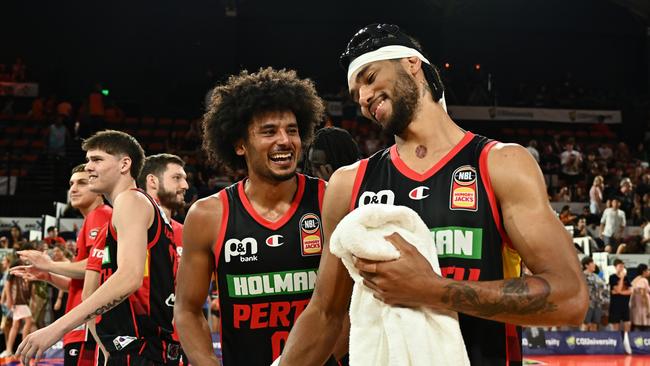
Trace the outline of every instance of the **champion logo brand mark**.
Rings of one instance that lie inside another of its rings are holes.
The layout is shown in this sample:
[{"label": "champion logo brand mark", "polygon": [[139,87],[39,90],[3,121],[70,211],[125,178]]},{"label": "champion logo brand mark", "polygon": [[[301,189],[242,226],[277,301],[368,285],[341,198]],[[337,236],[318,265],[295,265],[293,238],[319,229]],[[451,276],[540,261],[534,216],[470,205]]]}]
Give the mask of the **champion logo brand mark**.
[{"label": "champion logo brand mark", "polygon": [[429,195],[428,190],[429,192],[429,187],[424,186],[420,186],[413,189],[409,192],[409,198],[413,199],[414,200],[421,200],[428,197]]},{"label": "champion logo brand mark", "polygon": [[267,246],[272,247],[278,247],[284,244],[282,235],[272,235],[267,238],[265,242]]}]

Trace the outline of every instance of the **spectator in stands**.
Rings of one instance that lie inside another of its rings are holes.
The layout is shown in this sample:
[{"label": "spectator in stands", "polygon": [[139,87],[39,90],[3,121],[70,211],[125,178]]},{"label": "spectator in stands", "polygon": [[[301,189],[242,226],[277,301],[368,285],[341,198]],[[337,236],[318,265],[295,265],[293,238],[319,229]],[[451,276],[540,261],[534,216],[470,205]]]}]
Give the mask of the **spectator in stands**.
[{"label": "spectator in stands", "polygon": [[22,230],[19,225],[16,224],[11,227],[10,232],[11,237],[10,238],[10,242],[11,248],[18,250],[26,243],[26,239],[23,236]]},{"label": "spectator in stands", "polygon": [[51,124],[47,130],[45,136],[48,148],[48,153],[50,158],[58,159],[63,158],[66,154],[66,144],[72,140],[69,132],[64,122],[64,116],[58,115],[55,120],[55,123]]},{"label": "spectator in stands", "polygon": [[632,289],[632,293],[630,299],[630,314],[632,326],[632,330],[639,331],[645,331],[650,330],[650,286],[648,279],[650,276],[650,271],[645,263],[640,263],[637,268],[637,275],[631,283]]},{"label": "spectator in stands", "polygon": [[60,245],[64,245],[65,243],[65,239],[60,236],[59,235],[59,231],[57,227],[55,226],[51,226],[47,228],[47,236],[43,239],[49,246],[53,247],[58,244]]},{"label": "spectator in stands", "polygon": [[553,201],[558,202],[572,202],[572,197],[571,192],[568,186],[563,186],[554,197]]},{"label": "spectator in stands", "polygon": [[6,305],[6,297],[8,293],[8,280],[9,272],[13,259],[13,255],[7,253],[1,260],[2,269],[2,273],[0,278],[0,282],[2,285],[0,289],[0,305],[2,312],[2,319],[0,323],[0,327],[4,336],[5,345],[9,337],[11,327],[12,323],[12,316],[10,312],[11,309]]},{"label": "spectator in stands", "polygon": [[574,238],[579,237],[585,237],[589,236],[587,225],[587,222],[585,217],[579,217],[577,223],[573,229],[573,236]]},{"label": "spectator in stands", "polygon": [[598,215],[602,212],[603,208],[603,199],[604,185],[604,181],[602,176],[599,175],[594,178],[592,186],[589,192],[589,199],[590,203],[589,208],[591,214]]},{"label": "spectator in stands", "polygon": [[97,83],[89,95],[88,100],[88,107],[89,119],[86,133],[91,135],[95,132],[103,129],[104,125],[104,119],[105,115],[104,102],[102,91],[102,84]]},{"label": "spectator in stands", "polygon": [[0,248],[5,249],[9,248],[9,239],[5,236],[1,236],[0,239]]},{"label": "spectator in stands", "polygon": [[612,159],[613,155],[613,150],[611,149],[611,145],[607,143],[601,145],[598,149],[599,154],[601,158],[607,162],[608,162]]},{"label": "spectator in stands", "polygon": [[611,324],[612,330],[616,331],[620,330],[620,323],[623,322],[624,331],[629,332],[631,327],[629,303],[632,292],[631,288],[631,284],[629,280],[626,276],[627,272],[623,261],[617,258],[613,262],[616,272],[609,277],[609,283],[611,295],[609,314],[609,323]]},{"label": "spectator in stands", "polygon": [[44,103],[42,98],[40,97],[36,97],[32,103],[30,115],[31,120],[41,121],[45,119],[44,107]]},{"label": "spectator in stands", "polygon": [[589,307],[583,323],[581,326],[581,330],[586,331],[597,331],[602,317],[602,306],[604,302],[604,297],[603,295],[607,288],[606,283],[595,273],[596,265],[592,258],[586,255],[581,261],[583,270],[589,293]]},{"label": "spectator in stands", "polygon": [[650,192],[650,173],[645,173],[641,175],[641,180],[639,184],[637,185],[636,190],[636,194],[637,194],[642,197],[646,194]]},{"label": "spectator in stands", "polygon": [[572,225],[576,224],[576,222],[577,216],[572,214],[570,211],[570,206],[568,205],[564,205],[566,206],[563,206],[559,214],[559,218],[562,223],[566,226],[568,225]]},{"label": "spectator in stands", "polygon": [[581,214],[580,217],[584,217],[586,219],[586,223],[589,228],[593,230],[597,226],[599,225],[600,221],[600,216],[595,214],[592,214],[590,210],[590,206],[584,206]]},{"label": "spectator in stands", "polygon": [[574,184],[578,182],[581,171],[582,161],[583,160],[582,155],[580,152],[574,149],[575,141],[571,138],[567,140],[565,146],[565,150],[560,154],[561,166],[562,166],[561,171],[564,179],[570,184]]},{"label": "spectator in stands", "polygon": [[[0,358],[13,355],[13,346],[20,327],[21,321],[25,321],[22,330],[23,337],[31,333],[32,329],[32,315],[28,303],[31,296],[31,287],[28,281],[16,276],[9,274],[6,286],[2,295],[3,303],[11,310],[12,316],[12,325],[6,343],[6,349],[0,354]],[[12,263],[12,267],[24,264],[18,259]]]},{"label": "spectator in stands", "polygon": [[645,143],[641,142],[637,145],[637,148],[634,154],[634,159],[635,159],[642,162],[650,162],[650,153],[645,149],[644,144]]},{"label": "spectator in stands", "polygon": [[531,154],[535,160],[539,163],[540,163],[540,155],[538,150],[537,149],[537,141],[533,139],[534,140],[530,140],[529,143],[527,147],[527,149]]},{"label": "spectator in stands", "polygon": [[634,192],[631,180],[627,177],[620,180],[619,188],[618,197],[621,203],[619,208],[625,212],[627,218],[632,218],[632,211],[634,207]]},{"label": "spectator in stands", "polygon": [[616,198],[611,200],[611,207],[605,209],[601,218],[600,235],[604,242],[605,246],[605,251],[611,253],[615,253],[623,235],[626,224],[626,217],[624,212],[619,209],[620,205],[620,201]]}]

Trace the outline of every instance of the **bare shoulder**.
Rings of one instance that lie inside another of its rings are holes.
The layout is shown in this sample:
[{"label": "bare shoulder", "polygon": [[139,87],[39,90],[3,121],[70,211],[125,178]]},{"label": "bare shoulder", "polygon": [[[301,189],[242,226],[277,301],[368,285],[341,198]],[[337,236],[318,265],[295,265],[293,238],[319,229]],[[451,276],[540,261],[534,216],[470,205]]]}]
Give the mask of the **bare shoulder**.
[{"label": "bare shoulder", "polygon": [[335,171],[330,178],[328,185],[328,189],[332,189],[333,185],[337,189],[341,189],[347,187],[352,188],[358,171],[362,161],[358,161],[354,163],[340,168]]},{"label": "bare shoulder", "polygon": [[537,163],[527,149],[518,144],[504,143],[497,143],[489,152],[487,160],[491,183],[499,201],[503,201],[509,198],[530,200],[536,198],[543,202],[547,202],[546,188],[541,171]]},{"label": "bare shoulder", "polygon": [[150,201],[141,193],[135,190],[130,189],[121,193],[116,197],[114,203],[113,201],[114,210],[125,208],[129,210],[129,211],[134,208],[143,208],[147,206],[151,207],[152,205]]},{"label": "bare shoulder", "polygon": [[199,247],[211,246],[217,239],[218,234],[221,229],[221,220],[224,214],[223,209],[223,198],[220,196],[226,193],[222,191],[216,194],[196,201],[189,210],[184,223],[183,238],[184,247],[190,246]]},{"label": "bare shoulder", "polygon": [[153,219],[153,205],[144,195],[134,190],[128,190],[119,194],[115,199],[113,203],[112,223],[120,222],[125,225],[129,225],[137,221],[141,221],[148,222],[149,226]]}]

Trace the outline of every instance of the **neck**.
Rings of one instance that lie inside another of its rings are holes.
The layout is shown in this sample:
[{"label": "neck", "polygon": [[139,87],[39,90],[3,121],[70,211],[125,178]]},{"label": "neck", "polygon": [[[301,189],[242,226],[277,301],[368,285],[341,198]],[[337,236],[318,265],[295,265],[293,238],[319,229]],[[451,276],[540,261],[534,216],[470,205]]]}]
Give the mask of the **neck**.
[{"label": "neck", "polygon": [[[411,158],[426,159],[427,161],[438,160],[461,141],[466,132],[453,122],[449,116],[439,104],[429,100],[430,96],[427,95],[421,99],[421,106],[418,110],[414,118],[403,133],[395,137],[396,145],[401,158],[411,161]],[[428,151],[426,156],[416,156],[416,151],[420,146],[426,148],[421,150]]]},{"label": "neck", "polygon": [[110,191],[105,193],[105,195],[109,202],[113,203],[118,195],[127,190],[137,188],[135,180],[130,176],[125,176],[121,177],[116,185]]},{"label": "neck", "polygon": [[244,190],[246,195],[250,202],[263,207],[273,207],[281,203],[290,203],[295,195],[298,186],[297,181],[297,175],[292,178],[285,181],[278,182],[263,178],[258,175],[251,173],[245,183]]},{"label": "neck", "polygon": [[103,204],[103,200],[101,196],[98,196],[96,200],[90,205],[87,207],[83,208],[79,208],[79,210],[84,218],[86,218],[88,214]]}]

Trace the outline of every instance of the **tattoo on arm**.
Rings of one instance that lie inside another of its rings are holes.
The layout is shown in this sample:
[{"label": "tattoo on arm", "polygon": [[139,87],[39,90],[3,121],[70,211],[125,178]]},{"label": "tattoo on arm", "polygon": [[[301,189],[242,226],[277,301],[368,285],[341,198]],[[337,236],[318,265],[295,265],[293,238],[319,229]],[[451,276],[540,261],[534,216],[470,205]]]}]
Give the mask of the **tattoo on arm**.
[{"label": "tattoo on arm", "polygon": [[124,295],[98,308],[94,311],[86,316],[85,320],[87,321],[105,313],[123,301],[128,295]]},{"label": "tattoo on arm", "polygon": [[[476,289],[463,282],[457,282],[445,286],[445,292],[442,298],[443,302],[451,305],[454,309],[487,318],[502,314],[508,314],[523,315],[549,313],[557,310],[557,305],[548,300],[551,288],[548,282],[541,277],[529,276],[525,277],[505,280],[497,299],[485,299],[481,297]],[[531,285],[537,289],[533,294],[530,289]]]}]

